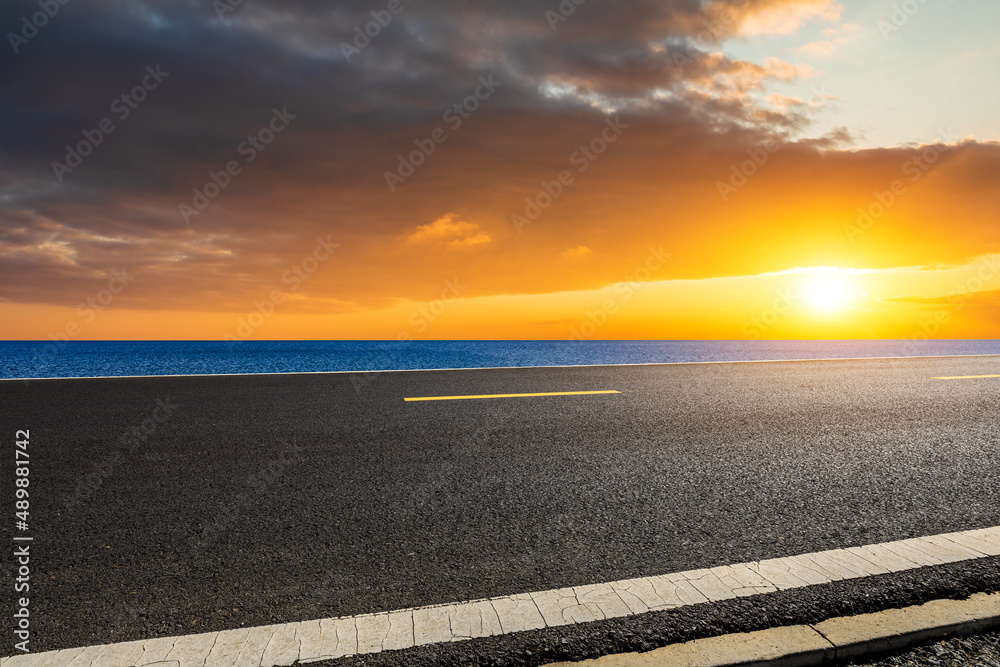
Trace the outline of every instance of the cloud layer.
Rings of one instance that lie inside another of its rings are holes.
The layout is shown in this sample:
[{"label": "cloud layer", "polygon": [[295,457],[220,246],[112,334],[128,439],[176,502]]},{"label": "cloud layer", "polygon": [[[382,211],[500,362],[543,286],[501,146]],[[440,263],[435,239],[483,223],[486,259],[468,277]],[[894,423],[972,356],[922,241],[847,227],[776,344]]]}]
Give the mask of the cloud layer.
[{"label": "cloud layer", "polygon": [[[443,279],[461,276],[470,296],[539,293],[596,288],[619,280],[656,246],[666,245],[675,257],[659,278],[738,275],[812,264],[873,266],[951,262],[998,249],[1000,147],[977,143],[862,151],[839,150],[848,135],[799,140],[823,94],[809,101],[769,94],[770,83],[810,77],[811,68],[776,58],[757,64],[725,56],[724,41],[735,36],[793,31],[807,21],[838,21],[840,5],[825,0],[691,0],[564,3],[401,0],[397,3],[247,0],[221,16],[210,3],[181,0],[130,2],[95,0],[69,4],[1,62],[0,139],[0,299],[12,302],[72,305],[106,285],[110,270],[126,268],[137,278],[115,301],[122,307],[159,310],[241,311],[270,289],[281,289],[284,272],[312,254],[317,237],[331,237],[341,250],[302,286],[290,309],[371,308],[406,299],[435,298]],[[38,4],[18,1],[0,7],[0,24],[16,34]],[[899,180],[905,190],[857,235],[849,230]],[[519,228],[511,220],[533,207],[539,214]],[[622,129],[609,140],[607,119],[616,117]]]}]

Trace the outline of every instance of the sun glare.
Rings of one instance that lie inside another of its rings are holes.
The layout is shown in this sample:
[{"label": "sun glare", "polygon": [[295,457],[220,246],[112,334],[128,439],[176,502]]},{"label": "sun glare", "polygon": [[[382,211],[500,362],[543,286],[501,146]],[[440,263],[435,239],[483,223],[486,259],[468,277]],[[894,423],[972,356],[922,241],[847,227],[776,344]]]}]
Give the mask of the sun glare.
[{"label": "sun glare", "polygon": [[843,310],[849,305],[854,295],[850,280],[843,275],[822,275],[806,278],[801,287],[801,294],[805,303],[812,309],[829,313]]}]

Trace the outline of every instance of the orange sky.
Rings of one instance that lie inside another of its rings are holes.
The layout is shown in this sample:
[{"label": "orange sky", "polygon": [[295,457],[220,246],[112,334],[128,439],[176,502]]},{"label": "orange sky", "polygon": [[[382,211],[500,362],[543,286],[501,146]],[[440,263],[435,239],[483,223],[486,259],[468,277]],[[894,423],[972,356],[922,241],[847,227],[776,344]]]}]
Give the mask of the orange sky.
[{"label": "orange sky", "polygon": [[[162,16],[116,14],[115,21],[151,38],[124,42],[83,32],[86,18],[101,26],[99,10],[80,8],[80,21],[60,23],[8,76],[25,136],[50,136],[42,148],[11,139],[0,164],[0,336],[7,339],[248,339],[887,338],[993,338],[1000,323],[1000,143],[944,131],[900,146],[863,146],[854,127],[817,132],[817,118],[835,98],[819,90],[796,98],[775,91],[821,75],[820,68],[781,50],[756,62],[733,56],[729,46],[776,35],[808,41],[807,26],[844,25],[844,4],[822,0],[774,0],[752,6],[719,0],[700,5],[666,2],[630,17],[583,9],[552,29],[540,11],[514,4],[500,17],[475,4],[459,16],[416,7],[399,15],[438,38],[431,47],[405,30],[388,29],[349,64],[335,47],[322,51],[323,35],[336,44],[364,14],[360,7],[317,17],[278,14],[265,2],[220,24],[188,14],[183,3],[165,3]],[[108,110],[106,102],[135,83],[134,62],[161,63],[170,74],[74,171],[54,180],[51,164]],[[58,29],[78,48],[91,48],[104,78],[79,90],[79,109],[67,110],[43,75],[59,57]],[[168,35],[186,25],[217,35],[219,52],[177,48]],[[249,162],[243,141],[277,119],[285,125]],[[225,186],[193,214],[212,175]],[[871,122],[893,123],[890,113]]]}]

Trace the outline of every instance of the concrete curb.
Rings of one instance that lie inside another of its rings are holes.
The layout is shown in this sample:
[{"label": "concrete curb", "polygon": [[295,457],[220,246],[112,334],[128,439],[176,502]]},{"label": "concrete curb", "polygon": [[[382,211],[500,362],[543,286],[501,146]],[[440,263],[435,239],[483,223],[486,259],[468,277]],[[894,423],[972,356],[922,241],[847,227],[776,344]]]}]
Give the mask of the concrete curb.
[{"label": "concrete curb", "polygon": [[989,594],[981,593],[964,600],[935,600],[922,605],[855,616],[830,619],[817,624],[780,627],[756,632],[732,634],[667,646],[644,653],[617,654],[580,662],[561,662],[555,666],[568,667],[752,667],[767,665],[774,667],[794,667],[820,665],[882,652],[902,649],[928,639],[973,634],[1000,628],[1000,593]]},{"label": "concrete curb", "polygon": [[[0,658],[0,667],[170,667],[250,666],[283,667],[344,657],[497,636],[643,614],[830,583],[1000,556],[1000,526],[971,530],[681,572],[429,606],[347,616],[62,649]],[[802,640],[800,652],[825,654],[842,640],[846,651],[852,636],[871,641],[882,638],[865,636],[862,626],[839,626],[829,621],[811,627],[773,629],[771,635],[756,633],[742,636],[743,644],[754,642],[750,658],[733,657],[705,663],[706,651],[732,652],[732,642],[719,644],[719,638],[701,640],[691,661],[676,657],[663,662],[626,664],[699,664],[722,665],[756,663],[777,658],[751,658],[756,655],[787,658],[784,646],[796,646],[796,637]],[[993,600],[992,613],[951,611],[952,601],[941,601],[929,611],[933,625],[947,625],[941,618],[952,618],[952,624],[1000,615],[1000,600]],[[890,622],[888,616],[875,616],[864,622],[878,629]],[[690,651],[688,644],[670,650]],[[814,662],[788,662],[792,664],[819,664]]]}]

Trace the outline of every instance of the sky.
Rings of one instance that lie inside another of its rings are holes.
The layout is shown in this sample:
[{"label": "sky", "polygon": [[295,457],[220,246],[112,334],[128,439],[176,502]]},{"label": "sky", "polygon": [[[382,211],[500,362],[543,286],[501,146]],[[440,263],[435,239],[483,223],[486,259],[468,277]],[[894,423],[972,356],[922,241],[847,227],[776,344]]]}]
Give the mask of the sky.
[{"label": "sky", "polygon": [[995,338],[1000,320],[1000,46],[994,37],[1000,6],[990,0],[509,0],[341,0],[134,0],[16,0],[0,7],[6,42],[0,50],[0,339],[582,339]]}]

